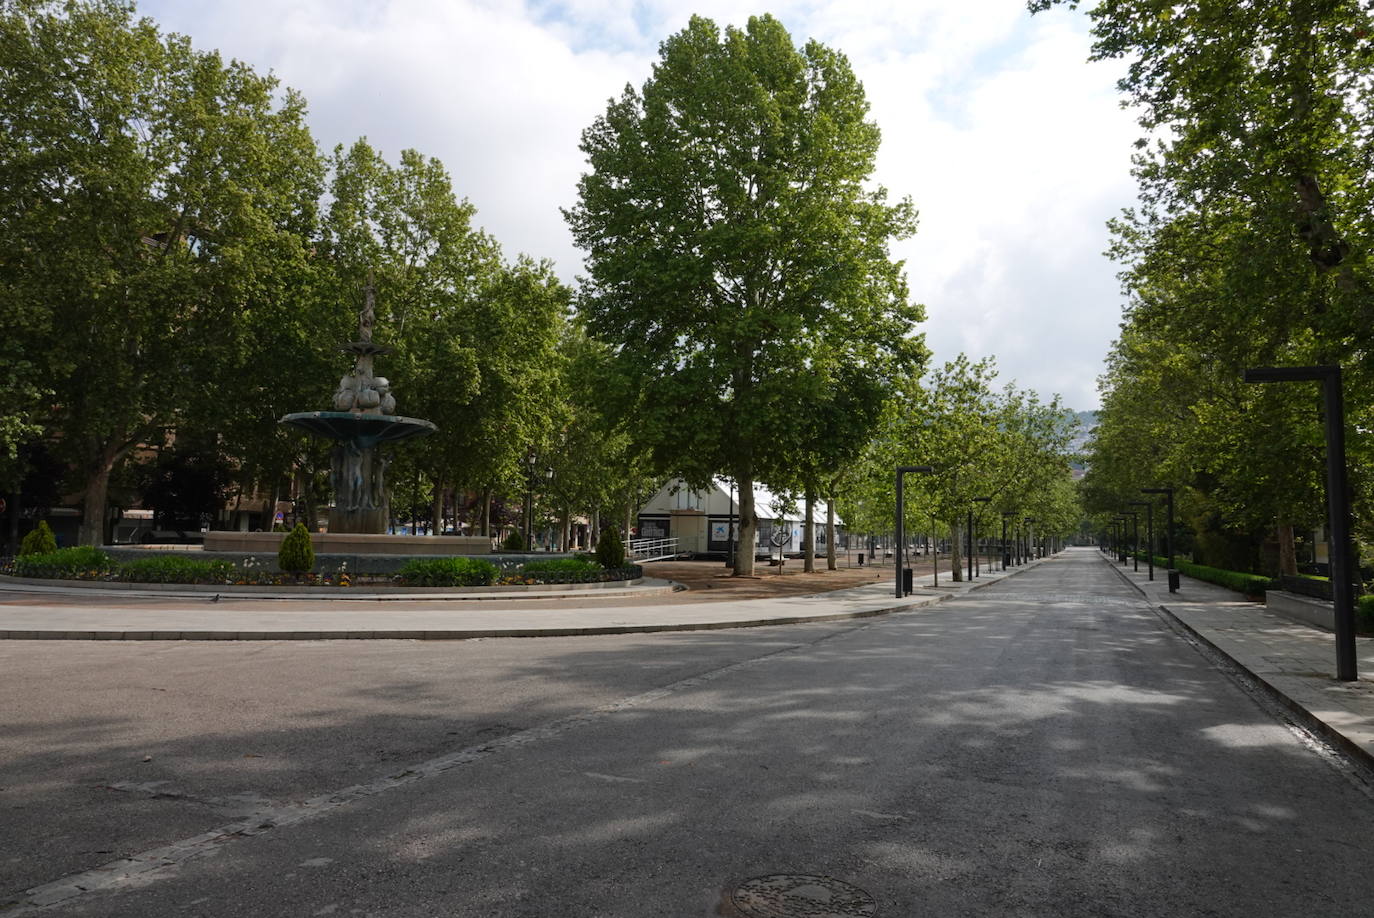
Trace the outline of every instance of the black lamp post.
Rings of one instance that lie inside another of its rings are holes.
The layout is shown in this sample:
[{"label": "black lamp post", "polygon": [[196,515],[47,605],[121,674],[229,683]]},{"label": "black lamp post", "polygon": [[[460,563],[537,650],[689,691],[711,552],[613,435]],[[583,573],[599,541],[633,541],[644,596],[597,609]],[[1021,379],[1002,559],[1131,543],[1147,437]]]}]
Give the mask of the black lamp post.
[{"label": "black lamp post", "polygon": [[[1153,582],[1154,576],[1153,554],[1154,550],[1153,533],[1153,504],[1149,501],[1132,501],[1129,505],[1145,507],[1147,515],[1147,558],[1148,580]],[[1136,569],[1138,572],[1138,559]]]},{"label": "black lamp post", "polygon": [[1166,572],[1169,592],[1179,592],[1179,574],[1174,568],[1174,557],[1172,539],[1172,534],[1174,526],[1174,487],[1141,488],[1142,493],[1151,494],[1165,494],[1167,499],[1167,512],[1165,540],[1166,544],[1167,568]]},{"label": "black lamp post", "polygon": [[1134,572],[1138,572],[1139,535],[1138,530],[1138,512],[1132,510],[1123,512],[1123,516],[1129,516],[1132,525],[1128,545],[1126,563],[1133,565]]},{"label": "black lamp post", "polygon": [[1350,538],[1350,498],[1348,487],[1345,448],[1345,426],[1341,369],[1338,365],[1247,369],[1243,376],[1247,383],[1318,381],[1322,383],[1325,421],[1327,480],[1327,497],[1330,537],[1330,571],[1333,596],[1338,680],[1353,681],[1358,679],[1354,619],[1354,599],[1352,587],[1353,561]]},{"label": "black lamp post", "polygon": [[1011,514],[1003,513],[1002,517],[1001,540],[1000,545],[1002,560],[1002,571],[1007,571],[1010,560],[1010,550],[1007,539],[1007,522]]},{"label": "black lamp post", "polygon": [[906,473],[919,473],[928,474],[934,471],[933,466],[897,466],[896,471],[896,516],[895,525],[897,545],[896,554],[895,596],[902,599],[905,595],[903,578],[905,549],[904,538],[904,499],[903,480]]}]

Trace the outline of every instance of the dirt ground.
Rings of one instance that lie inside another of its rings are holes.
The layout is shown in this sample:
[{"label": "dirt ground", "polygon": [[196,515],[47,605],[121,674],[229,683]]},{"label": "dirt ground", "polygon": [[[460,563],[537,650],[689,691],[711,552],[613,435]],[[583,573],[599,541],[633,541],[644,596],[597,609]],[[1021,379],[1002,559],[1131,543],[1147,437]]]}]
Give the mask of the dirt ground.
[{"label": "dirt ground", "polygon": [[780,574],[777,568],[761,562],[756,566],[755,577],[749,578],[732,576],[731,570],[720,561],[674,561],[652,562],[643,566],[646,576],[678,582],[688,587],[687,591],[674,594],[677,599],[690,602],[743,600],[811,594],[863,585],[882,579],[890,579],[893,571],[864,567],[841,568],[834,571],[825,570],[825,561],[817,558],[817,570],[810,574],[803,574],[800,560],[789,560]]}]

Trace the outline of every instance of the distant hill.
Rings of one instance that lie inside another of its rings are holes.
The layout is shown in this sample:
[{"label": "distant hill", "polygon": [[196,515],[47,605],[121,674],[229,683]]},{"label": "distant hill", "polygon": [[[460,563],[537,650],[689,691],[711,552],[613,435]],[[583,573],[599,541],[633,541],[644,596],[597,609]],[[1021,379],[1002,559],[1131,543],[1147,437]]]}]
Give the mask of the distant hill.
[{"label": "distant hill", "polygon": [[[1078,428],[1070,444],[1070,449],[1078,455],[1084,452],[1095,428],[1098,424],[1098,416],[1096,411],[1081,411],[1073,413],[1077,422]],[[1076,462],[1071,464],[1077,469],[1082,469],[1081,463]]]}]

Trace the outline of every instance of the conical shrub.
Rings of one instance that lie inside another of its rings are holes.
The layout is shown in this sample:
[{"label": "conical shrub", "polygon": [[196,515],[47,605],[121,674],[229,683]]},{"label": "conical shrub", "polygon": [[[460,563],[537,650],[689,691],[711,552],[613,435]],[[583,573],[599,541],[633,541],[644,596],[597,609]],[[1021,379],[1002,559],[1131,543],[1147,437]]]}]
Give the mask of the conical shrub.
[{"label": "conical shrub", "polygon": [[609,527],[600,534],[596,549],[596,560],[604,569],[615,569],[625,566],[625,552],[623,544],[617,531],[613,527]]},{"label": "conical shrub", "polygon": [[45,520],[40,520],[36,528],[27,533],[21,543],[19,552],[20,556],[51,553],[57,550],[56,538]]},{"label": "conical shrub", "polygon": [[315,562],[315,554],[309,531],[303,523],[297,523],[294,529],[283,538],[278,553],[278,566],[284,572],[300,574],[312,570]]}]

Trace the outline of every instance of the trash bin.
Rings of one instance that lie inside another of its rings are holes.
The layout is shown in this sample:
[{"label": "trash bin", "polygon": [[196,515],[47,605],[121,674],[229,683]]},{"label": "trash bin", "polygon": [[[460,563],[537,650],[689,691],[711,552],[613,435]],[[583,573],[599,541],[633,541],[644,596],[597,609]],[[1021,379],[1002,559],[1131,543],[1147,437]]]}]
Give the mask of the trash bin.
[{"label": "trash bin", "polygon": [[858,565],[862,567],[865,563],[865,553],[861,552],[858,555]]},{"label": "trash bin", "polygon": [[902,583],[903,595],[910,595],[913,590],[913,571],[909,568],[903,568],[902,575]]},{"label": "trash bin", "polygon": [[1180,588],[1180,573],[1176,570],[1168,570],[1168,586],[1169,592],[1178,592]]}]

